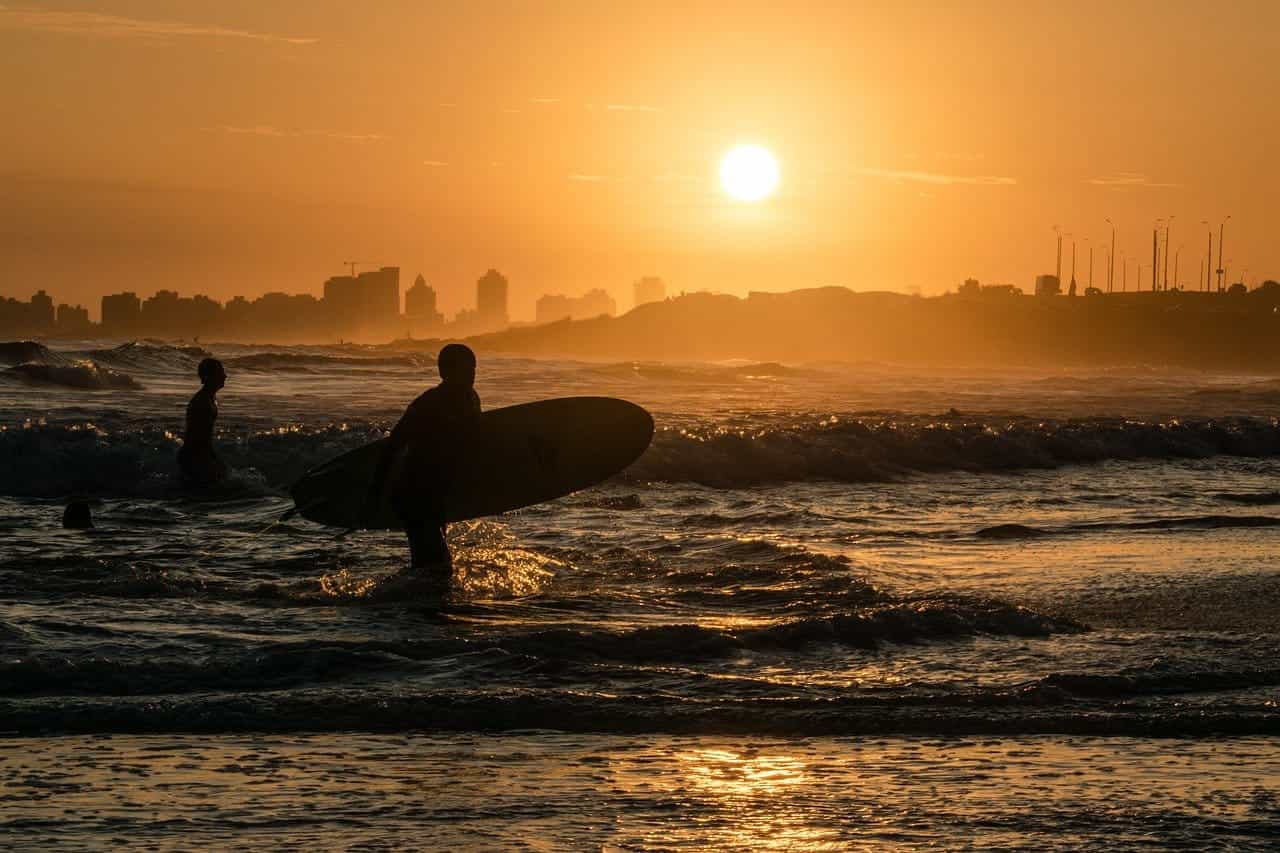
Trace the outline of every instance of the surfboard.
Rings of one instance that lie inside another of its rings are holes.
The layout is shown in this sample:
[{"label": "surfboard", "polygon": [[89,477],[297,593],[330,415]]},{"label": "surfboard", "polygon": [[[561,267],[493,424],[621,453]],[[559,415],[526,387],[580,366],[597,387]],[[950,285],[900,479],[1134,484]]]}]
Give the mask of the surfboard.
[{"label": "surfboard", "polygon": [[[655,428],[651,415],[638,405],[619,399],[600,397],[566,397],[484,411],[472,432],[462,438],[453,456],[455,470],[442,500],[449,522],[492,516],[558,498],[604,481],[633,463],[649,445]],[[403,529],[390,503],[389,488],[399,472],[394,470],[376,507],[362,519],[366,496],[386,438],[348,452],[308,472],[290,490],[299,515],[317,523],[348,529]],[[429,496],[440,484],[425,482],[415,485]]]}]

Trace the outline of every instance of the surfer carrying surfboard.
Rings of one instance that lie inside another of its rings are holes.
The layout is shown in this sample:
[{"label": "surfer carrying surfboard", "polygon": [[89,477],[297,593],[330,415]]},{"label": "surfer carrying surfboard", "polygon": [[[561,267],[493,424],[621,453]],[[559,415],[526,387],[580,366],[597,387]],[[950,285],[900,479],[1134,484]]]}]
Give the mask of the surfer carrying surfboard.
[{"label": "surfer carrying surfboard", "polygon": [[445,537],[447,508],[444,499],[452,478],[457,446],[481,415],[481,402],[475,390],[476,356],[468,346],[454,343],[441,348],[436,362],[442,382],[417,397],[407,408],[382,449],[364,504],[366,513],[374,511],[389,485],[390,502],[406,531],[410,548],[411,570],[446,588],[452,581],[452,561]]}]

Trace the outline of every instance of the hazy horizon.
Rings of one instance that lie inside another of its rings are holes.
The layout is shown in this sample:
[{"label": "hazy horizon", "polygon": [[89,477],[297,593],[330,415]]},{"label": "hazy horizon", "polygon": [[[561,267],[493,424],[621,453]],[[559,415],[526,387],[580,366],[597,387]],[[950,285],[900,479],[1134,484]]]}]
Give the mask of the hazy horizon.
[{"label": "hazy horizon", "polygon": [[[605,287],[625,310],[635,278],[658,274],[673,293],[707,288],[734,294],[827,285],[939,294],[967,276],[1029,288],[1035,275],[1054,271],[1054,225],[1077,237],[1077,280],[1088,281],[1088,245],[1109,244],[1111,218],[1134,285],[1136,263],[1149,262],[1153,220],[1174,214],[1171,243],[1184,285],[1194,281],[1211,227],[1226,217],[1228,277],[1280,278],[1280,250],[1268,236],[1267,204],[1280,185],[1266,153],[1280,126],[1270,95],[1280,74],[1268,58],[1280,6],[1248,1],[1209,11],[1192,3],[1088,4],[1069,13],[1055,5],[999,3],[788,9],[715,3],[596,9],[528,3],[431,8],[396,1],[369,11],[327,1],[298,7],[139,1],[0,5],[0,36],[11,132],[0,136],[5,204],[0,210],[1,294],[25,298],[39,287],[96,311],[104,292],[170,289],[222,299],[274,290],[314,294],[349,261],[401,266],[405,285],[422,272],[448,316],[472,304],[474,279],[493,266],[510,278],[512,318],[530,319],[537,296]],[[776,195],[758,204],[735,203],[719,187],[715,170],[726,150],[739,143],[759,143],[776,153],[782,175]],[[1095,281],[1105,278],[1105,250],[1095,255]]]}]

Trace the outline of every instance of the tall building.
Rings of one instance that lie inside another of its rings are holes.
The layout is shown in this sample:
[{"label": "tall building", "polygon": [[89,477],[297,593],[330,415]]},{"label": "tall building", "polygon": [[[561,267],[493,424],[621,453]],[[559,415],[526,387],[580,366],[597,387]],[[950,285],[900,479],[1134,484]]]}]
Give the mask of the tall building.
[{"label": "tall building", "polygon": [[55,324],[55,311],[53,299],[43,290],[39,290],[31,299],[31,316],[33,328],[39,330],[51,330]]},{"label": "tall building", "polygon": [[653,302],[659,302],[665,300],[665,285],[662,279],[655,276],[645,276],[633,283],[634,307]]},{"label": "tall building", "polygon": [[333,333],[341,337],[351,335],[360,324],[363,310],[357,279],[353,276],[333,276],[326,280],[323,286],[323,301],[327,324]]},{"label": "tall building", "polygon": [[419,274],[416,278],[413,286],[406,291],[404,296],[405,320],[411,336],[428,332],[443,325],[444,317],[437,309],[437,295],[435,290],[427,284],[423,276]]},{"label": "tall building", "polygon": [[362,307],[361,314],[362,324],[374,330],[383,330],[396,324],[400,316],[399,267],[385,266],[377,270],[360,273],[357,279]]},{"label": "tall building", "polygon": [[508,280],[494,269],[490,269],[477,282],[477,298],[476,319],[483,331],[501,330],[508,326]]},{"label": "tall building", "polygon": [[102,327],[105,334],[132,334],[138,331],[141,321],[141,302],[134,291],[102,296],[101,305]]}]

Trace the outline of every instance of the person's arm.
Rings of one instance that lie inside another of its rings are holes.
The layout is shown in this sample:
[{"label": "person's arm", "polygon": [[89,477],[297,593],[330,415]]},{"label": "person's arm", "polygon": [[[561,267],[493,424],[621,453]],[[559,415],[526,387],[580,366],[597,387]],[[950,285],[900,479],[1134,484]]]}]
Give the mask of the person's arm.
[{"label": "person's arm", "polygon": [[367,509],[378,501],[383,491],[394,460],[406,444],[412,432],[411,422],[416,420],[414,404],[410,405],[392,430],[388,438],[382,447],[372,480],[371,479],[365,502]]}]

